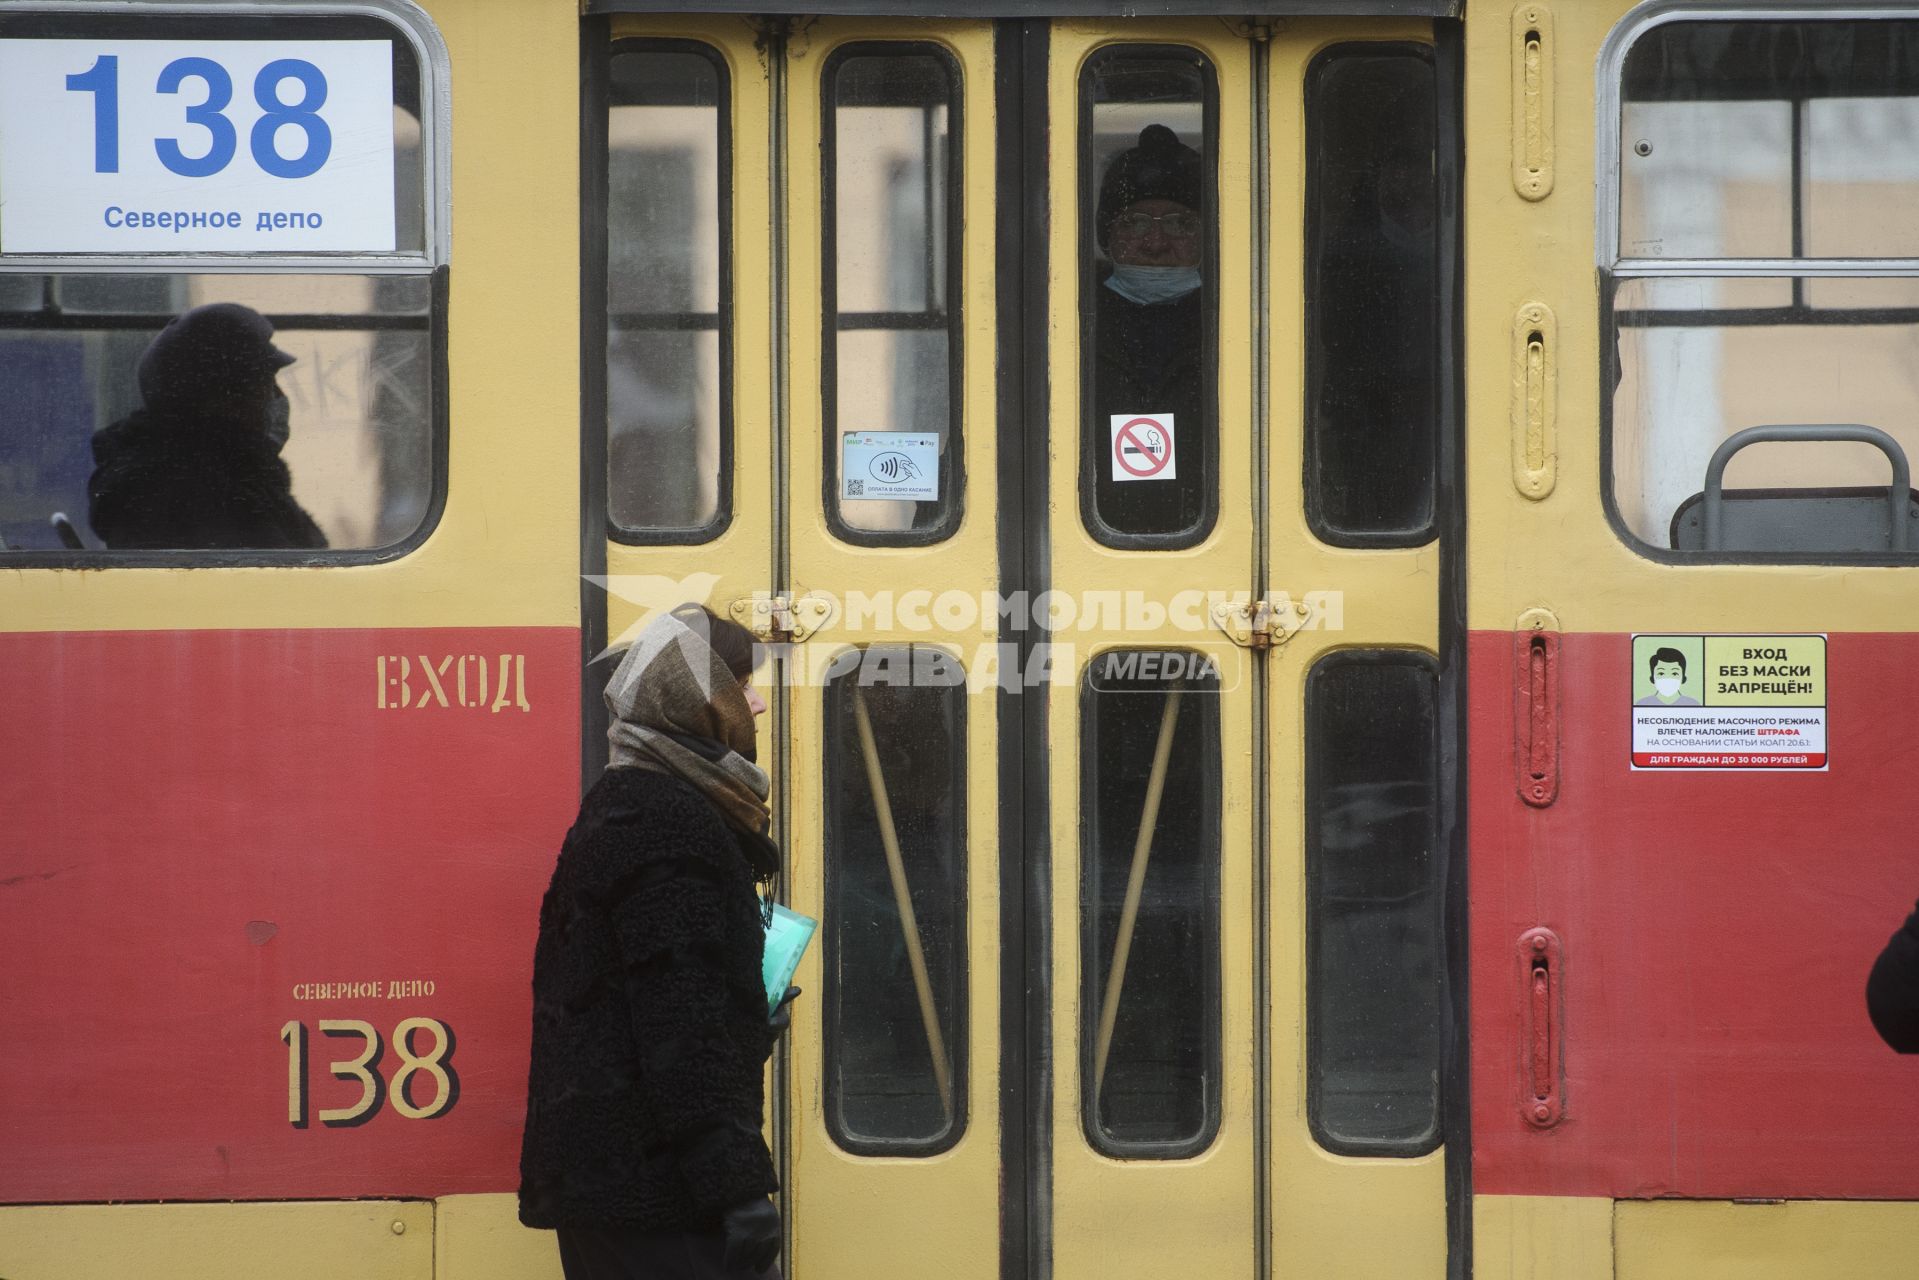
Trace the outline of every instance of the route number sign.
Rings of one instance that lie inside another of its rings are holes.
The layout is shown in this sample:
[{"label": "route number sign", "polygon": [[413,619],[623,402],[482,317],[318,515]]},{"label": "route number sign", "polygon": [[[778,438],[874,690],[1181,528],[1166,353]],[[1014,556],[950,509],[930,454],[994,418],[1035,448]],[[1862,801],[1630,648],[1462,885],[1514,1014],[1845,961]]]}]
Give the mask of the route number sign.
[{"label": "route number sign", "polygon": [[392,47],[385,41],[303,41],[0,40],[0,254],[60,253],[389,252],[395,248]]}]

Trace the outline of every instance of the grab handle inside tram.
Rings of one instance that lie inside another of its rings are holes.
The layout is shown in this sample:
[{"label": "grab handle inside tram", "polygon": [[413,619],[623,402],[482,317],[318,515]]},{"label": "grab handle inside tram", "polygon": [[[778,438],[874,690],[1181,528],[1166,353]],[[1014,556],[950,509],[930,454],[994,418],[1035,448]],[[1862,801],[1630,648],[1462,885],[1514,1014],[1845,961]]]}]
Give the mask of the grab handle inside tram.
[{"label": "grab handle inside tram", "polygon": [[1907,549],[1910,518],[1910,468],[1904,450],[1888,432],[1864,424],[1772,424],[1743,429],[1728,437],[1715,451],[1707,467],[1703,496],[1704,550],[1725,551],[1724,472],[1733,455],[1752,444],[1776,442],[1856,442],[1874,445],[1886,455],[1893,471],[1888,492],[1890,550],[1900,552]]}]

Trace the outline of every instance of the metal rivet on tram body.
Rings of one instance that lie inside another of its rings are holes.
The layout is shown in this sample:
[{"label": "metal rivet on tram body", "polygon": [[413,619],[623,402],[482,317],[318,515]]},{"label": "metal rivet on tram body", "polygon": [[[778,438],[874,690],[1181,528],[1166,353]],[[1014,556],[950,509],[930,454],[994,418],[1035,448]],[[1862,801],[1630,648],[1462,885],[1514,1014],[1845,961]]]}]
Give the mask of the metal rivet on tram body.
[{"label": "metal rivet on tram body", "polygon": [[1531,942],[1532,949],[1536,951],[1542,952],[1547,949],[1547,940],[1541,936],[1535,936]]},{"label": "metal rivet on tram body", "polygon": [[1635,153],[1641,157],[1647,157],[1653,152],[1653,144],[1648,140],[1642,139],[1635,144],[1634,149]]},{"label": "metal rivet on tram body", "polygon": [[1551,1118],[1551,1110],[1547,1105],[1541,1104],[1534,1107],[1533,1114],[1536,1120],[1543,1122]]},{"label": "metal rivet on tram body", "polygon": [[406,1225],[404,1221],[395,1219],[391,1224],[391,1232],[397,1236],[405,1234],[406,1229]]}]

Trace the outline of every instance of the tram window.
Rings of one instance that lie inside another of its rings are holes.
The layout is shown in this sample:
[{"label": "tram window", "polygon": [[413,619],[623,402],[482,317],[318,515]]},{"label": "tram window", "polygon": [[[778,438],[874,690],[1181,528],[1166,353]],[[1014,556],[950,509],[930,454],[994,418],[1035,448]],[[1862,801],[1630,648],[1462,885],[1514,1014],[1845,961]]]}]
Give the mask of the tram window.
[{"label": "tram window", "polygon": [[[154,50],[192,44],[208,80],[235,79],[233,113],[254,93],[265,41],[313,49],[301,78],[326,100],[329,144],[302,157],[326,171],[306,213],[290,187],[279,195],[258,148],[225,157],[202,198],[165,197],[172,210],[132,211],[157,144],[102,134],[129,186],[99,195],[98,213],[79,218],[77,187],[15,183],[0,265],[0,563],[232,563],[238,560],[363,561],[395,554],[422,540],[439,507],[445,472],[445,142],[444,50],[424,16],[407,5],[183,12],[176,6],[139,3],[91,8],[6,6],[0,32],[18,58],[31,59],[60,85],[61,49],[100,62],[128,120],[149,108],[124,98],[155,82],[135,67]],[[355,166],[391,119],[391,241],[380,215],[358,220],[389,175]],[[357,205],[324,183],[352,183],[369,197]],[[234,126],[210,100],[211,121]]]},{"label": "tram window", "polygon": [[711,47],[685,41],[631,40],[615,44],[609,74],[606,246],[607,340],[605,377],[609,516],[618,537],[636,542],[691,542],[715,537],[726,522],[730,499],[731,321],[728,227],[729,90],[725,63]]},{"label": "tram window", "polygon": [[[1919,401],[1911,374],[1919,358],[1919,279],[1817,279],[1757,282],[1800,293],[1800,305],[1730,307],[1714,304],[1741,284],[1735,280],[1633,279],[1619,282],[1614,297],[1617,381],[1611,404],[1612,496],[1621,521],[1638,540],[1659,547],[1702,551],[1705,478],[1714,452],[1737,431],[1766,424],[1864,424],[1884,428],[1909,459],[1919,456]],[[1890,464],[1882,451],[1859,441],[1756,443],[1733,454],[1724,471],[1723,490],[1730,513],[1721,549],[1851,553],[1887,550]],[[1919,510],[1919,494],[1907,492],[1908,506]]]},{"label": "tram window", "polygon": [[37,276],[25,275],[0,275],[0,311],[19,311],[35,309],[41,305],[43,294],[43,279]]},{"label": "tram window", "polygon": [[1417,1155],[1438,1145],[1443,973],[1436,828],[1436,670],[1426,655],[1388,651],[1348,651],[1323,658],[1310,673],[1307,690],[1308,1114],[1316,1140],[1331,1151],[1361,1155]]},{"label": "tram window", "polygon": [[1335,545],[1416,545],[1433,537],[1437,438],[1437,334],[1436,101],[1430,53],[1418,45],[1355,44],[1334,47],[1316,58],[1307,81],[1307,234],[1305,510],[1316,536]]},{"label": "tram window", "polygon": [[[956,526],[962,498],[960,315],[955,286],[960,279],[959,199],[962,192],[958,71],[950,55],[936,46],[916,43],[863,43],[842,47],[829,58],[824,75],[824,302],[825,506],[836,535],[863,544],[925,543],[944,536]],[[872,497],[876,489],[903,485],[932,497]]]},{"label": "tram window", "polygon": [[1919,257],[1919,228],[1910,214],[1919,188],[1919,21],[1872,21],[1676,22],[1653,27],[1635,40],[1625,60],[1621,93],[1619,199],[1621,257],[1650,259]]},{"label": "tram window", "polygon": [[1189,47],[1121,44],[1104,48],[1089,59],[1080,76],[1082,459],[1082,516],[1091,535],[1104,544],[1123,547],[1181,547],[1200,542],[1212,528],[1217,506],[1216,79],[1211,63]]},{"label": "tram window", "polygon": [[842,1149],[865,1155],[928,1156],[948,1149],[959,1140],[966,1123],[966,675],[956,659],[927,645],[849,650],[834,660],[825,694],[825,771],[824,1045],[827,1131]]},{"label": "tram window", "polygon": [[[1608,501],[1617,523],[1635,541],[1663,552],[1830,561],[1912,556],[1919,545],[1902,527],[1919,513],[1919,493],[1889,491],[1898,453],[1908,460],[1919,443],[1919,403],[1908,372],[1919,349],[1919,274],[1902,261],[1919,255],[1919,20],[1667,22],[1634,38],[1620,63],[1616,243],[1606,280]],[[1877,429],[1880,447],[1845,437],[1856,424]],[[1767,435],[1794,434],[1826,438],[1775,443]]]},{"label": "tram window", "polygon": [[[419,532],[430,515],[434,485],[435,358],[432,339],[433,281],[428,277],[340,275],[0,275],[0,423],[0,537],[8,551],[62,551],[51,517],[63,514],[86,549],[211,551],[376,549],[398,545]],[[210,449],[205,426],[232,416],[157,390],[154,370],[192,365],[198,348],[186,343],[142,377],[143,357],[162,329],[183,312],[216,303],[240,303],[272,324],[271,346],[293,359],[272,378],[286,398],[283,446],[275,453],[252,443],[271,417],[242,415],[250,429],[231,451]],[[189,443],[168,434],[185,428],[197,433]],[[287,469],[274,490],[275,466]]]},{"label": "tram window", "polygon": [[1091,662],[1081,692],[1081,1120],[1092,1147],[1112,1156],[1171,1159],[1194,1155],[1209,1145],[1218,1128],[1221,1080],[1219,879],[1221,850],[1218,678],[1200,656],[1182,651],[1108,650]]}]

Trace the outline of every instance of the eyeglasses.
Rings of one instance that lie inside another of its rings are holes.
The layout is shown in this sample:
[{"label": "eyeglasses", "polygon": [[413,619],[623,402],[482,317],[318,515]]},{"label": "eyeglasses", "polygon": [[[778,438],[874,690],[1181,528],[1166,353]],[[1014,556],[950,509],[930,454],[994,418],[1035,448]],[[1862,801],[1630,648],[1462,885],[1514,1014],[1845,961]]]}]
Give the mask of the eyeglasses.
[{"label": "eyeglasses", "polygon": [[1117,216],[1112,223],[1113,228],[1134,236],[1145,236],[1158,227],[1170,236],[1177,238],[1191,238],[1199,236],[1205,227],[1199,214],[1181,211],[1157,216],[1141,212],[1125,213]]}]

